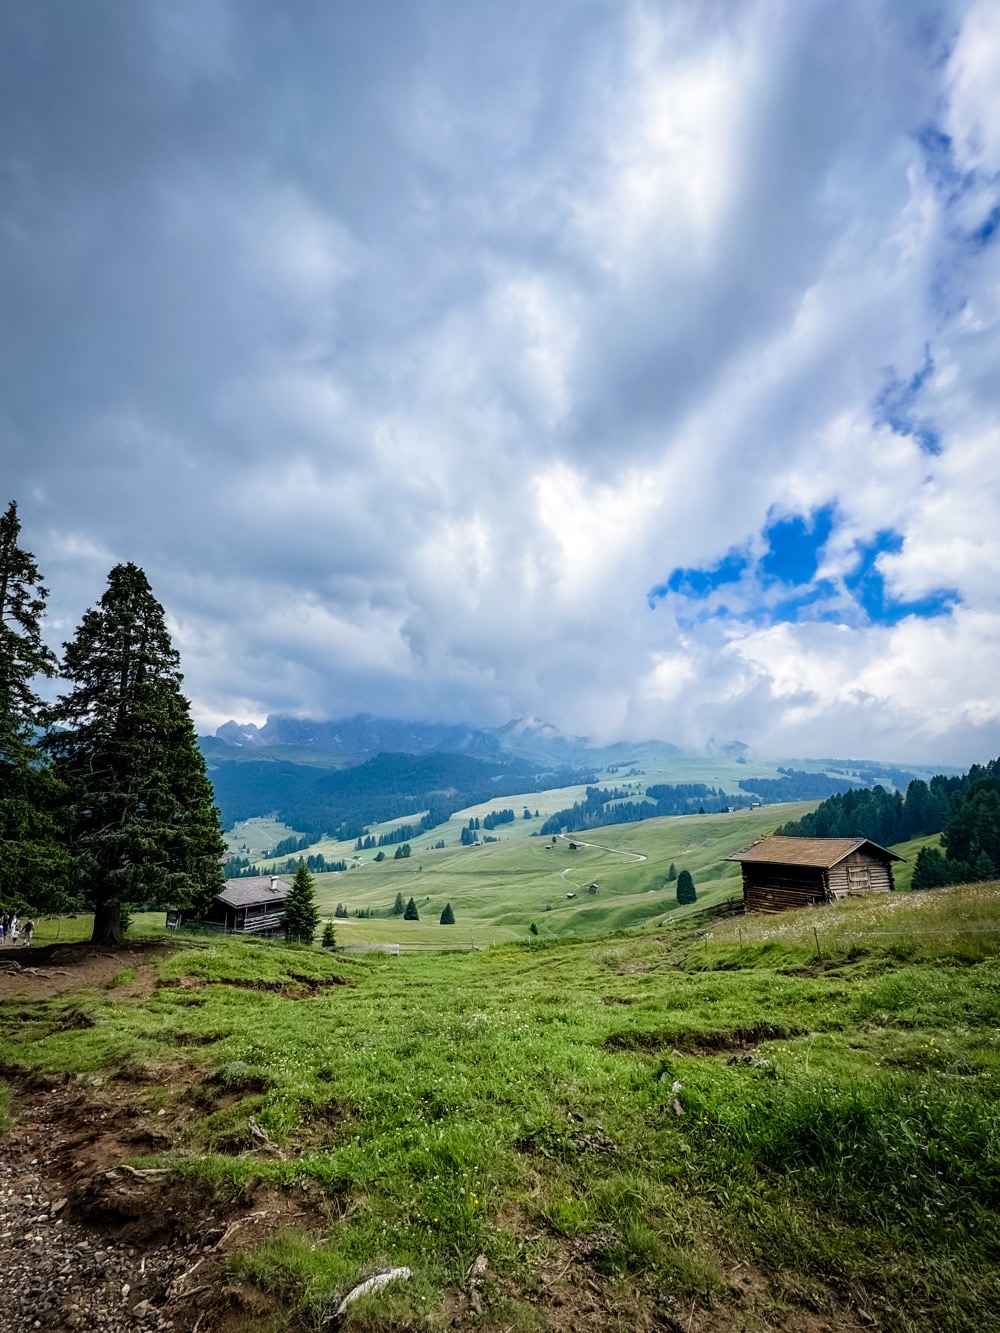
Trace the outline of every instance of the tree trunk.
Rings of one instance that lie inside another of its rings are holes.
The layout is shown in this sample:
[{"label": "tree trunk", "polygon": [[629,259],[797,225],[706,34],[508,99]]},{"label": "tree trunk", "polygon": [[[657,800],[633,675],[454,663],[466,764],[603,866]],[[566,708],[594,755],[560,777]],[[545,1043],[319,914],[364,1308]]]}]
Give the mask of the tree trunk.
[{"label": "tree trunk", "polygon": [[110,945],[116,946],[122,944],[124,939],[119,903],[115,900],[96,903],[91,943]]}]

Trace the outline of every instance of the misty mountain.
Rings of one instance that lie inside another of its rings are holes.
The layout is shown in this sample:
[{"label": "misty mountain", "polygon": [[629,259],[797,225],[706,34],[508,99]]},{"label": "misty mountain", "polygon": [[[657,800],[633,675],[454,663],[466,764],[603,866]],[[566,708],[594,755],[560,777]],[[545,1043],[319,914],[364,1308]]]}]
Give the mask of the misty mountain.
[{"label": "misty mountain", "polygon": [[[210,761],[253,754],[255,758],[290,758],[291,750],[318,756],[337,756],[351,763],[381,753],[423,754],[433,752],[462,753],[498,764],[520,758],[543,769],[571,766],[585,767],[625,761],[636,748],[633,742],[620,742],[604,747],[594,746],[587,737],[567,736],[550,724],[532,717],[513,720],[499,727],[486,728],[385,719],[362,713],[343,719],[327,721],[270,714],[264,726],[230,721],[219,727],[213,737],[202,738],[202,750]],[[679,754],[679,748],[663,742],[653,742],[662,753]]]}]

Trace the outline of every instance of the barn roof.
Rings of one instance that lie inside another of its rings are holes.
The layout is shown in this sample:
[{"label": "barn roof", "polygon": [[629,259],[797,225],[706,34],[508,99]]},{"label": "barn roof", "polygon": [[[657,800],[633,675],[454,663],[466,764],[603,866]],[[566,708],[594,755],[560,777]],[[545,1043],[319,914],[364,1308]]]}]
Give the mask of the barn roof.
[{"label": "barn roof", "polygon": [[226,888],[217,898],[232,908],[246,907],[266,903],[283,901],[290,891],[290,887],[279,880],[273,883],[271,875],[230,879],[226,881]]},{"label": "barn roof", "polygon": [[794,865],[829,869],[856,851],[864,848],[871,854],[890,860],[901,861],[906,859],[866,838],[806,838],[775,836],[764,836],[745,848],[724,859],[731,861],[757,863]]}]

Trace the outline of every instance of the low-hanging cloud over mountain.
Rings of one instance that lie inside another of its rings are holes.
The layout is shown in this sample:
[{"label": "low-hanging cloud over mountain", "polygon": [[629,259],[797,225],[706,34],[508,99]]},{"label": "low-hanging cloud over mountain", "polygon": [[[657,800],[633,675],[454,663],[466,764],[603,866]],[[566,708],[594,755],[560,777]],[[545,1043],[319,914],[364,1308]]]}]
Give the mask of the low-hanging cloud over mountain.
[{"label": "low-hanging cloud over mountain", "polygon": [[2,477],[53,590],[52,639],[66,638],[117,559],[142,563],[170,614],[199,721],[366,712],[491,724],[531,711],[597,739],[655,734],[681,743],[734,734],[770,749],[965,761],[997,751],[1000,735],[1000,374],[1000,13],[994,3],[897,0],[706,5],[692,0],[494,5],[421,0],[362,7],[210,0],[72,5],[0,5],[0,344]]}]

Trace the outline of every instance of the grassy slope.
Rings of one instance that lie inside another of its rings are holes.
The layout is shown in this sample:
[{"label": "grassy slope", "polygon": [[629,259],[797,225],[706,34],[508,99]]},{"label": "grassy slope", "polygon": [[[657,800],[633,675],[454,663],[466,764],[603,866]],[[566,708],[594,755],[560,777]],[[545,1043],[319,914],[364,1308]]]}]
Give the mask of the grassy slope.
[{"label": "grassy slope", "polygon": [[[629,760],[634,759],[638,774],[629,778],[630,762],[617,766],[617,772],[599,768],[594,775],[599,786],[626,788],[637,800],[648,785],[656,783],[703,783],[736,794],[741,780],[757,777],[779,778],[778,767],[783,765],[810,772],[826,772],[820,761],[753,758],[744,763],[726,755],[708,756],[665,755],[660,746],[639,744],[629,752]],[[515,826],[506,825],[497,832],[507,840],[516,840],[529,837],[549,815],[582,799],[586,788],[582,785],[524,793],[478,804],[457,812],[449,823],[419,836],[413,843],[415,850],[424,850],[443,838],[449,846],[457,845],[461,828],[472,815],[482,817],[494,810],[512,807],[519,817]],[[352,859],[355,843],[323,838],[309,850],[320,852],[329,860]],[[420,821],[419,814],[370,827],[375,836],[398,824]],[[521,816],[525,806],[539,813],[539,820],[524,821]],[[775,823],[791,817],[783,806],[778,808]],[[261,843],[263,847],[273,846],[274,840]],[[369,861],[372,853],[364,853],[362,860]],[[259,821],[246,821],[251,828]],[[271,862],[261,862],[270,868]]]},{"label": "grassy slope", "polygon": [[[664,887],[669,863],[692,871],[702,907],[739,893],[739,867],[724,857],[789,818],[798,818],[817,803],[798,803],[723,815],[670,817],[602,828],[575,837],[615,850],[582,847],[570,852],[567,841],[527,837],[524,819],[496,830],[500,842],[472,848],[457,847],[455,836],[443,851],[414,844],[410,859],[394,861],[392,847],[386,849],[387,860],[377,865],[371,858],[345,874],[317,875],[317,902],[324,916],[332,916],[338,901],[350,909],[370,908],[380,913],[377,918],[340,921],[341,942],[406,938],[427,941],[459,938],[491,943],[525,937],[533,920],[544,938],[600,933],[663,921],[665,914],[676,910],[673,885]],[[405,924],[389,914],[397,892],[416,901],[422,920]],[[448,901],[456,914],[456,926],[440,927],[437,918]],[[600,886],[596,897],[584,892],[592,881]],[[578,895],[567,901],[567,891]]]},{"label": "grassy slope", "polygon": [[[575,1327],[573,1308],[553,1312],[541,1274],[570,1270],[580,1290],[599,1292],[607,1328],[665,1327],[761,1330],[872,1326],[894,1330],[999,1330],[1000,1032],[1000,884],[721,923],[706,938],[674,930],[611,940],[500,948],[483,954],[344,960],[310,949],[227,940],[192,943],[161,965],[162,979],[293,981],[346,970],[353,981],[300,1001],[223,984],[164,986],[145,997],[116,991],[10,1005],[0,1055],[9,1064],[76,1073],[91,1096],[101,1097],[101,1076],[130,1059],[147,1070],[134,1098],[175,1141],[162,1162],[233,1186],[247,1179],[315,1180],[340,1201],[339,1216],[321,1236],[288,1234],[237,1262],[244,1275],[300,1304],[307,1326],[318,1326],[341,1293],[374,1267],[407,1263],[414,1281],[353,1308],[346,1329],[447,1328],[467,1265],[482,1252],[492,1264],[484,1328]],[[289,1150],[286,1162],[254,1152],[247,1127],[251,1115]],[[728,1053],[751,1028],[760,1064],[726,1062]],[[183,1068],[202,1083],[196,1100],[166,1076]],[[66,1030],[65,1006],[88,1012],[95,1026]],[[816,965],[813,929],[818,925],[825,959]],[[217,1088],[246,1096],[212,1102]]]}]

